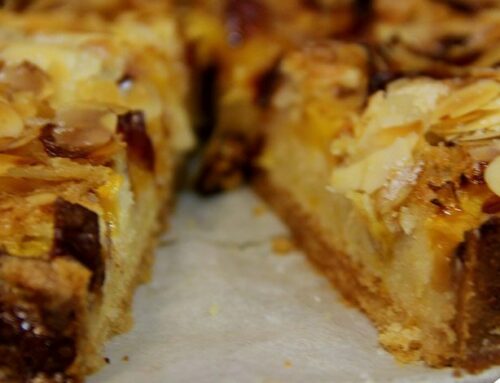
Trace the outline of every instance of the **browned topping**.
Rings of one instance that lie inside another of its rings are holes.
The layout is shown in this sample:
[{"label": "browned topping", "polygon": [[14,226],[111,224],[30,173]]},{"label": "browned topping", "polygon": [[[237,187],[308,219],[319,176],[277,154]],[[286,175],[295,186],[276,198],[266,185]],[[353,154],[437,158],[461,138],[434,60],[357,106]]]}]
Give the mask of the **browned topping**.
[{"label": "browned topping", "polygon": [[462,181],[470,182],[470,183],[478,185],[480,184],[484,184],[485,182],[484,175],[485,171],[488,166],[489,165],[485,162],[476,162],[470,170],[466,173],[462,175]]},{"label": "browned topping", "polygon": [[[44,314],[38,306],[34,304],[17,302],[16,305],[0,302],[0,355],[6,357],[15,364],[7,367],[33,373],[38,372],[53,373],[65,371],[72,363],[76,355],[74,339],[64,334],[64,328],[55,327],[47,321],[48,314]],[[5,361],[1,359],[0,364]]]},{"label": "browned topping", "polygon": [[126,142],[129,156],[136,162],[143,165],[147,169],[154,172],[155,164],[155,157],[154,148],[147,131],[144,113],[141,111],[131,111],[119,116],[118,117],[118,132],[122,134],[125,142]]},{"label": "browned topping", "polygon": [[244,1],[236,0],[228,0],[226,6],[226,25],[228,33],[228,42],[233,45],[238,45],[261,29],[262,29],[267,25],[268,13],[266,6],[259,0],[248,0]]},{"label": "browned topping", "polygon": [[460,203],[457,195],[455,183],[451,181],[448,181],[440,185],[436,185],[430,182],[428,185],[431,190],[436,194],[437,198],[433,198],[430,202],[439,208],[441,213],[449,215],[457,211],[461,211]]},{"label": "browned topping", "polygon": [[55,229],[53,249],[53,256],[68,256],[73,257],[93,272],[90,289],[94,290],[102,286],[105,276],[105,266],[101,247],[98,215],[94,212],[81,205],[72,203],[60,198],[55,201]]}]

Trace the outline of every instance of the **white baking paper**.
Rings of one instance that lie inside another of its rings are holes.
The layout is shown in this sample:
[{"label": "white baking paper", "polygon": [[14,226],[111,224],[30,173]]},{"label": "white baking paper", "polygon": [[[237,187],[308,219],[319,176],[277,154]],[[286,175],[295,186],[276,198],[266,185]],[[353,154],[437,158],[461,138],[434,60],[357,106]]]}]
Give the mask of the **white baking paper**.
[{"label": "white baking paper", "polygon": [[253,383],[335,382],[342,383],[398,382],[405,383],[441,382],[494,383],[500,376],[500,369],[491,370],[478,377],[454,378],[450,370],[434,370],[419,364],[401,365],[377,345],[376,333],[370,322],[354,309],[346,307],[327,281],[313,269],[298,251],[285,256],[276,255],[271,249],[272,238],[287,232],[285,228],[271,212],[258,214],[263,205],[249,190],[240,190],[226,195],[206,200],[188,193],[181,195],[172,228],[164,238],[158,251],[153,282],[139,289],[135,299],[134,309],[136,321],[133,331],[111,341],[105,353],[111,364],[90,379],[90,383],[220,383],[224,382]]}]

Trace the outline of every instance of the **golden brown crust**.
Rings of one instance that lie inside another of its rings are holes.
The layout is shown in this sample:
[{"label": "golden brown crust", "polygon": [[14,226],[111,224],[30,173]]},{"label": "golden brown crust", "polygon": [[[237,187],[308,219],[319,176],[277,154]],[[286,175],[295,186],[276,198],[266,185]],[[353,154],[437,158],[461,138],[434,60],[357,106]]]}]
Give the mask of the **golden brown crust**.
[{"label": "golden brown crust", "polygon": [[[461,256],[460,285],[457,320],[457,340],[456,350],[437,361],[433,355],[421,357],[435,367],[440,367],[452,365],[459,370],[466,370],[474,373],[499,363],[499,354],[498,275],[499,249],[498,240],[499,220],[495,217],[479,229],[479,236],[471,232],[466,242],[467,246]],[[290,228],[298,245],[303,249],[309,258],[329,279],[347,301],[363,311],[382,332],[393,322],[406,323],[410,318],[404,311],[397,308],[390,296],[384,289],[380,280],[373,276],[363,267],[354,263],[351,258],[337,251],[327,236],[312,216],[304,211],[300,204],[294,201],[291,195],[283,189],[274,185],[264,173],[260,173],[254,181],[254,186],[259,194],[268,202]],[[408,350],[395,348],[389,349],[399,360],[408,360]]]},{"label": "golden brown crust", "polygon": [[[315,219],[300,206],[286,190],[273,184],[264,172],[260,172],[253,181],[253,185],[258,193],[275,211],[291,229],[296,244],[303,249],[310,260],[329,280],[348,302],[364,312],[381,331],[394,322],[405,323],[411,320],[403,310],[399,310],[394,304],[390,296],[384,288],[380,280],[359,264],[355,264],[350,257],[336,250],[328,236]],[[389,350],[403,361],[412,359],[412,351],[404,348],[393,347]],[[440,365],[445,366],[450,362],[445,361]]]}]

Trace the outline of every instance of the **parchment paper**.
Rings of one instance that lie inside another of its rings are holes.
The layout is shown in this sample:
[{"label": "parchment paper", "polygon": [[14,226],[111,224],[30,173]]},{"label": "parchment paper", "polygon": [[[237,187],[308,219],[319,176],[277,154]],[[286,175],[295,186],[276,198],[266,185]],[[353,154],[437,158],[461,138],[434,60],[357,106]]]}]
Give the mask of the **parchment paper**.
[{"label": "parchment paper", "polygon": [[478,377],[454,378],[450,370],[434,370],[418,364],[400,365],[377,345],[376,332],[367,320],[354,309],[346,307],[327,281],[312,268],[297,250],[283,257],[276,255],[271,249],[272,238],[287,232],[285,228],[270,211],[260,214],[263,204],[248,190],[242,190],[208,200],[202,200],[188,193],[181,195],[172,228],[164,238],[158,251],[153,281],[140,289],[136,295],[134,309],[136,321],[133,331],[113,340],[105,351],[111,364],[90,379],[90,383],[239,382],[243,383],[334,382],[344,383],[399,382],[476,382],[493,383],[500,375],[500,369],[491,370]]}]

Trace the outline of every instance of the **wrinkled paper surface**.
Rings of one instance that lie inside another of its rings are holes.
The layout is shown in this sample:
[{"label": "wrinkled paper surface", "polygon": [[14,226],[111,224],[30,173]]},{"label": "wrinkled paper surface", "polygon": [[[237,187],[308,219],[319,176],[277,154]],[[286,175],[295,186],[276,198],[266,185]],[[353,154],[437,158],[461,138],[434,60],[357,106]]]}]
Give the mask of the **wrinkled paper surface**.
[{"label": "wrinkled paper surface", "polygon": [[313,269],[298,251],[280,257],[272,251],[272,239],[288,231],[268,209],[257,215],[264,205],[248,189],[240,191],[204,201],[188,193],[181,196],[170,233],[166,234],[157,253],[153,282],[139,289],[134,304],[135,326],[132,331],[111,341],[105,352],[111,363],[96,375],[89,379],[90,383],[188,383],[234,382],[245,383],[331,382],[348,383],[395,382],[408,383],[438,382],[494,383],[500,376],[500,369],[491,370],[478,377],[454,378],[450,370],[434,370],[419,364],[401,365],[377,345],[376,333],[370,322],[354,309],[346,307],[326,280]]}]

